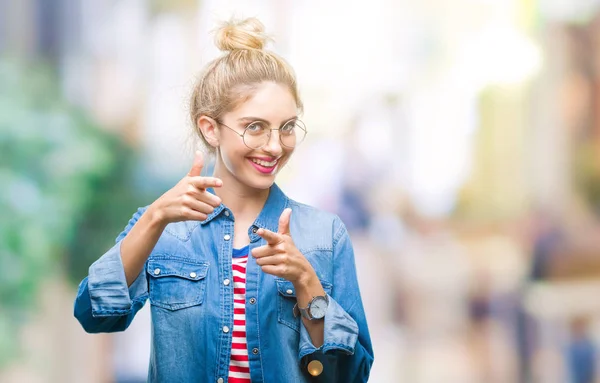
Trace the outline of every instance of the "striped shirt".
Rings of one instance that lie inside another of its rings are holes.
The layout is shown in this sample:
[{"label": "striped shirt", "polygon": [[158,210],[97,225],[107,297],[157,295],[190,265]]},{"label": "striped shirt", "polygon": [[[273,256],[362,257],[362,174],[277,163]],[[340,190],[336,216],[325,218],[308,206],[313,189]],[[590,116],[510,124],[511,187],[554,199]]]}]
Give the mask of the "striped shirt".
[{"label": "striped shirt", "polygon": [[233,249],[233,256],[232,260],[233,276],[234,298],[234,323],[232,335],[232,346],[229,369],[228,380],[229,383],[251,383],[250,376],[246,335],[245,316],[246,266],[248,257],[249,245],[241,249]]}]

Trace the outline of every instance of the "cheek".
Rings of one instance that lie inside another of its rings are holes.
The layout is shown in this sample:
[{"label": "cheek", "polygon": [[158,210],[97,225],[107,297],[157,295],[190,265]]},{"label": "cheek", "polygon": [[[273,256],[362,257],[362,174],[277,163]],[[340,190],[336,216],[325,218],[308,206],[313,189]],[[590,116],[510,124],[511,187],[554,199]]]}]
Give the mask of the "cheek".
[{"label": "cheek", "polygon": [[248,153],[248,149],[244,146],[245,147],[231,146],[225,146],[221,145],[221,155],[223,162],[226,166],[230,172],[234,173],[241,167],[245,166],[246,158],[245,158]]}]

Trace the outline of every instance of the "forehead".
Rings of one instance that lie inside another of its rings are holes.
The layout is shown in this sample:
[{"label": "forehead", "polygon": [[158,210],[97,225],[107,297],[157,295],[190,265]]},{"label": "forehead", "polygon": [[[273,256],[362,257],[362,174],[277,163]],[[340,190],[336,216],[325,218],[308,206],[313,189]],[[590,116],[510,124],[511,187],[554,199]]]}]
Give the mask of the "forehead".
[{"label": "forehead", "polygon": [[297,106],[293,96],[287,87],[283,85],[271,82],[264,82],[254,87],[250,97],[239,105],[229,113],[237,119],[249,116],[259,117],[271,121],[277,122],[295,116],[297,112]]}]

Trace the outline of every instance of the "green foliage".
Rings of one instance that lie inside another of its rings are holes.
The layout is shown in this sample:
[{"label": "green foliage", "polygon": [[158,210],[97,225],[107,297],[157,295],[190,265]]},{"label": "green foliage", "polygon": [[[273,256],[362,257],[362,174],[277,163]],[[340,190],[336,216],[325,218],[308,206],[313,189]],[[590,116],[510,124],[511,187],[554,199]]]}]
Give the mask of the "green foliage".
[{"label": "green foliage", "polygon": [[16,353],[18,328],[35,306],[35,298],[45,277],[57,272],[67,273],[74,284],[87,274],[88,266],[105,251],[131,214],[133,203],[128,179],[133,157],[131,150],[118,139],[102,130],[81,111],[68,104],[60,95],[60,90],[51,69],[41,64],[29,65],[14,61],[0,60],[0,311],[0,366]]}]

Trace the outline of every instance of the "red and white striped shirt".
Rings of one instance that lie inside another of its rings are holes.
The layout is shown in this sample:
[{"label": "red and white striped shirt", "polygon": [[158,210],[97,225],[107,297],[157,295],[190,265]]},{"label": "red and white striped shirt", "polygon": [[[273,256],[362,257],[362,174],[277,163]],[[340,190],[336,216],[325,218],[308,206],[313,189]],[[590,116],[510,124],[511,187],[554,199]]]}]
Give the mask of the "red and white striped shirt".
[{"label": "red and white striped shirt", "polygon": [[228,378],[228,383],[251,383],[250,376],[246,335],[245,315],[246,283],[246,267],[248,256],[248,246],[241,249],[234,249],[232,261],[233,275],[234,299],[234,324],[232,334],[232,346]]}]

